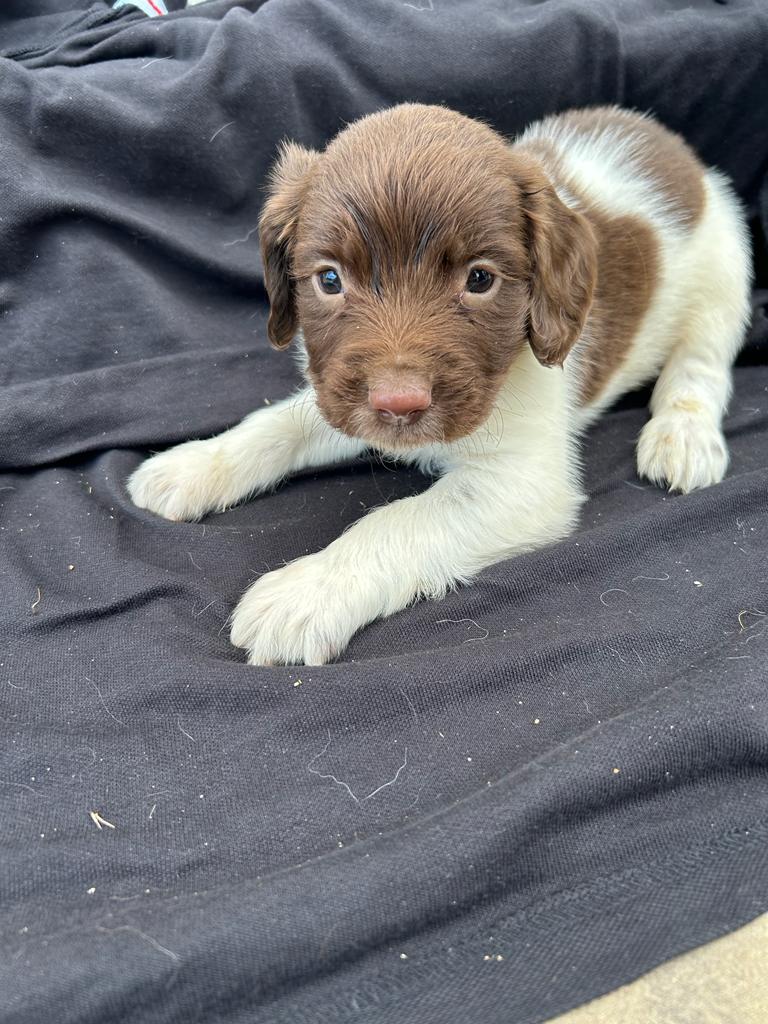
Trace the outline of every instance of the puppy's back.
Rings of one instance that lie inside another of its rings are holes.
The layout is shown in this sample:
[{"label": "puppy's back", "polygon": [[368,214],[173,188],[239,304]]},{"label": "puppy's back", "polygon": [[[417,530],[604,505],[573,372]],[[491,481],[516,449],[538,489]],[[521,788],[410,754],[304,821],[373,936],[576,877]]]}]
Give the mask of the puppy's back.
[{"label": "puppy's back", "polygon": [[536,153],[557,186],[566,191],[604,207],[606,212],[641,213],[664,225],[692,229],[700,219],[705,205],[704,177],[706,168],[682,137],[667,129],[649,116],[615,107],[604,106],[569,111],[546,118],[530,127],[516,143],[516,148],[525,148]]},{"label": "puppy's back", "polygon": [[648,116],[614,107],[597,107],[564,112],[532,125],[513,146],[538,159],[564,202],[589,218],[599,243],[598,281],[591,315],[569,361],[569,374],[583,424],[625,392],[655,378],[675,347],[690,335],[704,297],[728,293],[723,299],[723,312],[739,332],[744,318],[749,246],[741,207],[725,177],[706,167],[683,139]]}]

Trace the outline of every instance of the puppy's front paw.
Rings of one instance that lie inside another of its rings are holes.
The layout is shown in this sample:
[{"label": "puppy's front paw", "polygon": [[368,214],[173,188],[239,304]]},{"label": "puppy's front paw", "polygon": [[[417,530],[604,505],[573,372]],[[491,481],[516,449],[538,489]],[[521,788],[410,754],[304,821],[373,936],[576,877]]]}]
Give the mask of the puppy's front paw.
[{"label": "puppy's front paw", "polygon": [[331,575],[329,561],[324,552],[299,559],[283,568],[264,575],[247,591],[236,607],[232,617],[231,638],[233,645],[248,650],[248,663],[256,665],[291,664],[321,665],[331,660],[344,649],[355,632],[375,615],[365,614],[364,604],[353,583],[344,580],[342,573]]},{"label": "puppy's front paw", "polygon": [[220,444],[213,439],[204,441],[190,441],[148,459],[132,474],[127,483],[128,492],[134,504],[171,520],[196,521],[208,512],[227,508],[227,480],[231,474]]},{"label": "puppy's front paw", "polygon": [[637,448],[637,461],[639,474],[660,485],[666,483],[670,489],[685,493],[720,482],[724,477],[728,462],[726,442],[716,421],[706,414],[682,409],[662,412],[653,416],[640,433]]}]

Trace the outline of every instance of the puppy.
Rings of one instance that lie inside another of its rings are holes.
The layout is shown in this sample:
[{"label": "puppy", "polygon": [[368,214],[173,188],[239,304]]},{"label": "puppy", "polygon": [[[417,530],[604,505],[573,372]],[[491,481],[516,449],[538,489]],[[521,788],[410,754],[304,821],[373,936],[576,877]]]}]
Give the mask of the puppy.
[{"label": "puppy", "polygon": [[419,597],[437,598],[493,563],[564,538],[574,527],[583,501],[576,444],[580,432],[623,393],[656,378],[648,421],[638,438],[637,463],[640,475],[683,493],[721,481],[729,459],[720,423],[730,394],[731,366],[747,324],[751,258],[743,214],[724,176],[703,166],[684,142],[648,117],[610,107],[571,111],[536,123],[511,145],[487,126],[440,107],[407,104],[363,118],[341,132],[322,154],[286,144],[277,162],[259,227],[269,310],[268,335],[278,349],[300,341],[308,385],[294,397],[253,414],[215,439],[185,443],[145,462],[128,481],[133,502],[171,520],[194,520],[271,488],[293,472],[352,459],[370,447],[439,477],[426,492],[373,510],[326,548],[259,578],[233,613],[231,638],[253,664],[324,663],[338,655],[361,626],[401,610]]}]

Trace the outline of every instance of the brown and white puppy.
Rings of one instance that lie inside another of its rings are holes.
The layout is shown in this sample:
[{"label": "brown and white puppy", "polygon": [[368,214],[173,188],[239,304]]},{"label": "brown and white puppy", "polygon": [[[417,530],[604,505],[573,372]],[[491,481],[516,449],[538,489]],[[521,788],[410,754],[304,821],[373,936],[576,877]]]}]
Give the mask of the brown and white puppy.
[{"label": "brown and white puppy", "polygon": [[327,548],[261,577],[233,612],[231,637],[253,663],[323,663],[339,654],[359,627],[402,609],[420,596],[436,597],[495,562],[564,537],[574,527],[583,500],[575,444],[579,432],[622,393],[656,377],[650,417],[637,442],[639,473],[682,492],[721,481],[728,461],[720,423],[729,397],[731,363],[741,343],[748,313],[749,249],[742,212],[724,177],[703,167],[684,142],[649,118],[612,107],[573,111],[534,124],[512,145],[486,126],[441,107],[402,105],[353,123],[321,153],[287,144],[277,162],[260,226],[265,279],[271,303],[268,336],[281,349],[297,337],[305,352],[307,388],[279,405],[260,410],[217,438],[184,444],[145,462],[128,481],[134,503],[168,518],[194,520],[270,488],[294,471],[335,463],[373,448],[440,476],[426,492],[372,511]]}]

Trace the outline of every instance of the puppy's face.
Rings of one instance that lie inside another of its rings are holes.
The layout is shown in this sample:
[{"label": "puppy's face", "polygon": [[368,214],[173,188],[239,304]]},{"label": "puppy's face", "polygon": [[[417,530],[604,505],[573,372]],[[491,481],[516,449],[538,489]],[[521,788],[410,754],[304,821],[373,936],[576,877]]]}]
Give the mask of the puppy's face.
[{"label": "puppy's face", "polygon": [[374,446],[396,449],[454,440],[472,433],[487,417],[509,366],[522,346],[530,343],[542,363],[560,364],[583,327],[594,284],[594,241],[584,219],[565,208],[530,157],[518,155],[488,128],[442,108],[407,105],[358,121],[339,135],[322,155],[288,145],[277,165],[260,226],[266,283],[271,303],[269,331],[273,344],[283,348],[301,327],[320,410],[331,425]]}]

